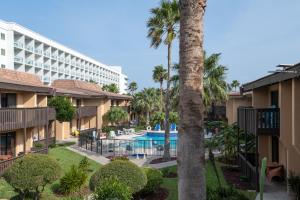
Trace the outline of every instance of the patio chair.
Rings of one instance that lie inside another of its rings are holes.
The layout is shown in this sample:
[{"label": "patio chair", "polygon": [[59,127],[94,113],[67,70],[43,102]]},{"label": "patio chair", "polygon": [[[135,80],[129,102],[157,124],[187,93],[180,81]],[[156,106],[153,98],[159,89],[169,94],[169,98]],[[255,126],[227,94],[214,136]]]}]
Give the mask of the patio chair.
[{"label": "patio chair", "polygon": [[156,131],[160,131],[161,129],[160,124],[156,124],[154,130]]},{"label": "patio chair", "polygon": [[116,136],[115,131],[110,131],[109,136],[109,138],[115,138]]},{"label": "patio chair", "polygon": [[267,178],[270,183],[274,177],[280,177],[278,178],[283,179],[283,168],[284,167],[281,166],[268,170],[267,174]]},{"label": "patio chair", "polygon": [[118,137],[119,136],[124,134],[124,131],[118,130],[117,133]]}]

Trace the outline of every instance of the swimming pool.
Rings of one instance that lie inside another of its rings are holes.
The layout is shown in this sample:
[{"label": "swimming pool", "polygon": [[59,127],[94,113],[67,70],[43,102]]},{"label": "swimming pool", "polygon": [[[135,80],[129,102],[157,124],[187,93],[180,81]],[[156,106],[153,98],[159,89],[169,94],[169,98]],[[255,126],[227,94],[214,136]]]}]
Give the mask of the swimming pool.
[{"label": "swimming pool", "polygon": [[[164,132],[160,131],[157,131],[153,132],[147,132],[143,135],[135,137],[134,136],[134,140],[164,140],[165,138],[164,134],[166,133]],[[170,140],[177,140],[177,132],[171,132],[170,135]]]}]

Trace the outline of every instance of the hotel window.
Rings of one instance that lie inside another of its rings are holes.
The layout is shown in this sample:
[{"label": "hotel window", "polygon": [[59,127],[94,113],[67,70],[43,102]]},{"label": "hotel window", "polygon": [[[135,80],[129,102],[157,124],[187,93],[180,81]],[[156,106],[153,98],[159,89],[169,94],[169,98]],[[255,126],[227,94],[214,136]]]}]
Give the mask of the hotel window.
[{"label": "hotel window", "polygon": [[3,33],[1,33],[1,39],[4,40],[5,40],[5,34]]},{"label": "hotel window", "polygon": [[1,49],[1,55],[4,56],[5,56],[5,49]]}]

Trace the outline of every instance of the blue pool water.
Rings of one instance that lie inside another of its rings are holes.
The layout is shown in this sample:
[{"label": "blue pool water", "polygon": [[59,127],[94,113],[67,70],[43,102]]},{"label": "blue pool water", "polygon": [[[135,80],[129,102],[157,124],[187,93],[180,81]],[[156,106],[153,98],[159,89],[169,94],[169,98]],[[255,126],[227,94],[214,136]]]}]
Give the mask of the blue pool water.
[{"label": "blue pool water", "polygon": [[[159,150],[162,150],[164,145],[164,132],[146,132],[145,134],[134,138],[133,137],[134,141],[131,142],[131,145],[135,148],[144,148],[149,149],[155,148]],[[177,138],[177,133],[173,132],[171,133],[170,134],[170,147],[171,149],[175,149],[176,148]]]},{"label": "blue pool water", "polygon": [[[133,138],[136,140],[164,140],[164,132],[146,132],[144,135]],[[177,140],[177,132],[171,132],[170,135],[170,140]]]}]

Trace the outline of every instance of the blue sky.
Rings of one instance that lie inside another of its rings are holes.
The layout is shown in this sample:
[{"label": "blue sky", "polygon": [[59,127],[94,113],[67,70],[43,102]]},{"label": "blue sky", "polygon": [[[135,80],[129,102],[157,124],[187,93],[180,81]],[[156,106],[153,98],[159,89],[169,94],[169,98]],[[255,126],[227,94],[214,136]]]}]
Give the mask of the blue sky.
[{"label": "blue sky", "polygon": [[[147,32],[146,22],[150,15],[149,9],[158,5],[159,0],[52,0],[45,1],[31,0],[22,1],[17,0],[1,1],[0,19],[16,22],[63,44],[109,65],[121,65],[131,81],[137,81],[140,88],[159,85],[152,82],[152,72],[153,66],[161,64],[166,65],[167,48],[163,47],[156,50],[149,47],[150,41],[146,38]],[[229,81],[236,79],[243,83],[267,74],[267,70],[273,70],[278,63],[296,63],[300,61],[300,22],[299,18],[300,0],[290,0],[286,1],[278,0],[208,0],[208,4],[205,19],[205,48],[208,53],[222,52],[221,63],[229,68],[227,79]],[[178,41],[175,40],[173,62],[178,62]]]}]

